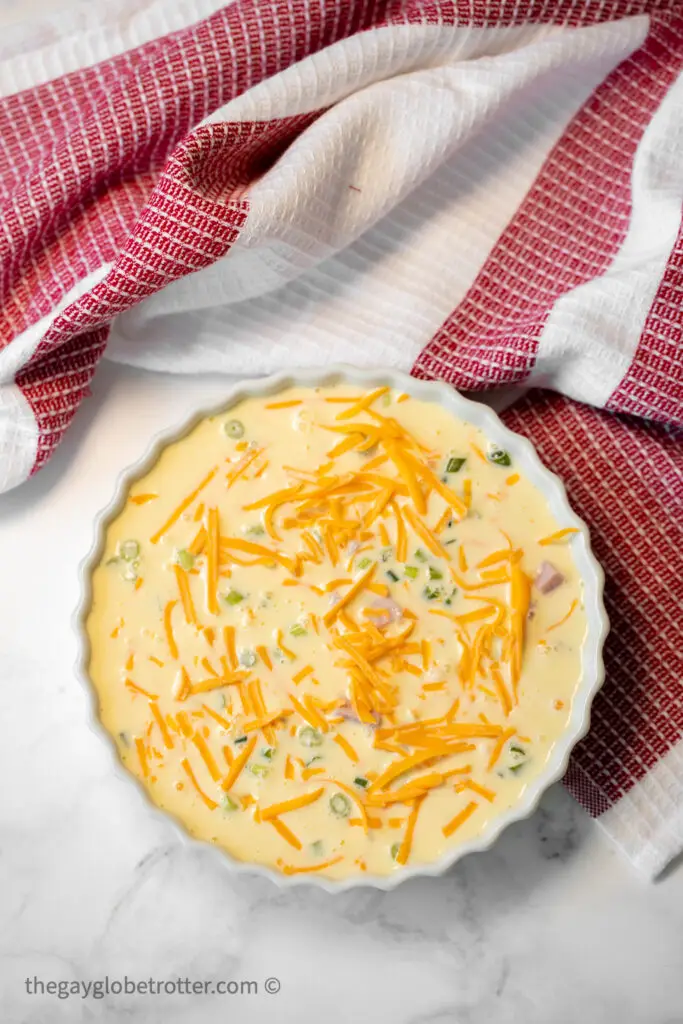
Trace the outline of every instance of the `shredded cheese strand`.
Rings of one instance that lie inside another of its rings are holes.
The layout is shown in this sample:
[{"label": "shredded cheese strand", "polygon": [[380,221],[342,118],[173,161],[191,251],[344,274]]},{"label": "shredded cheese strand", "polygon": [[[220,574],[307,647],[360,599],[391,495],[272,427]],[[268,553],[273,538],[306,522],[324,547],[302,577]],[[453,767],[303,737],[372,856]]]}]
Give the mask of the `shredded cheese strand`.
[{"label": "shredded cheese strand", "polygon": [[151,543],[156,544],[160,539],[180,517],[185,510],[189,507],[199,494],[210,482],[214,477],[218,470],[218,466],[214,466],[213,468],[187,497],[183,501],[174,511],[163,525],[150,539]]}]

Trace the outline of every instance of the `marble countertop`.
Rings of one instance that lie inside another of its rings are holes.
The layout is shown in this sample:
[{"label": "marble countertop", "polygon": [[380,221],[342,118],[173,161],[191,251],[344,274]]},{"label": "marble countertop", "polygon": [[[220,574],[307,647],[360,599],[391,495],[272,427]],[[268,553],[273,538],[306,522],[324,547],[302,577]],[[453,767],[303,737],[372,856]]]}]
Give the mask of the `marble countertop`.
[{"label": "marble countertop", "polygon": [[[3,573],[0,625],[0,718],[5,742],[0,746],[0,1021],[4,1024],[117,1021],[172,1024],[227,1021],[344,1024],[357,1020],[386,1024],[677,1024],[683,1023],[683,870],[674,868],[655,886],[641,881],[561,786],[548,793],[534,818],[511,828],[490,852],[466,860],[441,879],[410,882],[388,894],[365,889],[334,897],[309,888],[285,892],[262,880],[231,876],[209,851],[180,843],[171,827],[151,816],[134,788],[112,776],[107,752],[87,727],[86,699],[71,670],[76,650],[69,623],[77,597],[76,566],[90,545],[93,515],[110,499],[118,471],[138,457],[152,433],[179,420],[198,403],[220,399],[227,379],[154,375],[103,364],[66,440],[48,466],[24,486],[0,498],[0,545]],[[258,994],[69,996],[28,994],[25,979],[74,981],[120,980],[133,979],[258,982]],[[264,991],[267,978],[279,979],[279,993]]]}]

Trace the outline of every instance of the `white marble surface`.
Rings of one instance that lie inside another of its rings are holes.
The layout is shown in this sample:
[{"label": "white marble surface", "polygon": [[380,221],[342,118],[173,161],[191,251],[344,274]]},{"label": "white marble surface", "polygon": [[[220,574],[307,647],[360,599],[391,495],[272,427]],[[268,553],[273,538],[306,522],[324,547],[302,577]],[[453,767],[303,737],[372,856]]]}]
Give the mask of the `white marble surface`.
[{"label": "white marble surface", "polygon": [[[683,870],[674,869],[657,885],[643,883],[560,787],[549,793],[536,817],[509,830],[491,852],[465,861],[444,878],[408,884],[387,895],[366,889],[334,898],[309,888],[283,893],[267,882],[233,877],[204,849],[179,844],[170,826],[152,819],[134,788],[112,777],[106,751],[86,726],[86,700],[71,671],[75,649],[68,622],[78,594],[75,567],[90,544],[92,516],[109,500],[118,471],[139,456],[152,433],[183,417],[195,404],[220,398],[227,378],[178,378],[144,373],[104,364],[61,449],[46,469],[18,490],[0,498],[1,601],[0,630],[0,782],[0,1023],[7,1024],[119,1021],[169,1024],[228,1021],[306,1024],[427,1024],[680,1024],[683,1020]],[[27,995],[25,978],[91,981],[128,976],[135,979],[256,980],[278,977],[280,993],[237,996],[111,996],[101,1000]]]}]

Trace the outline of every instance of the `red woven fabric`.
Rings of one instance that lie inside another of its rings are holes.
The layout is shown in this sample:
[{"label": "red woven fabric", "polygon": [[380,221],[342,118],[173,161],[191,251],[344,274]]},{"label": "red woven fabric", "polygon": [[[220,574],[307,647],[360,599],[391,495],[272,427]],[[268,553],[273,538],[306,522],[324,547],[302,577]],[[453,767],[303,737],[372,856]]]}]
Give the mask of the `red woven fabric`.
[{"label": "red woven fabric", "polygon": [[[107,61],[0,101],[0,197],[3,231],[0,246],[0,351],[60,305],[61,311],[41,335],[37,347],[14,377],[39,426],[35,471],[51,456],[84,396],[105,346],[112,318],[181,277],[205,267],[228,253],[249,217],[249,188],[323,111],[263,122],[197,124],[228,100],[337,40],[383,25],[585,25],[646,13],[652,18],[644,44],[608,76],[571,120],[465,296],[424,349],[413,368],[416,376],[442,378],[467,391],[525,380],[534,369],[539,338],[558,297],[605,271],[629,229],[634,151],[683,65],[683,15],[677,0],[457,0],[439,3],[416,0],[237,0],[206,21]],[[680,231],[631,364],[603,412],[545,392],[531,394],[506,413],[509,425],[530,437],[546,462],[566,481],[572,504],[593,530],[595,550],[608,575],[607,602],[612,628],[607,654],[608,682],[596,701],[593,728],[573,759],[567,785],[594,815],[606,811],[683,736],[683,667],[678,610],[683,600],[683,461],[680,428],[683,423],[683,366],[680,301],[683,290],[683,242]],[[67,298],[85,274],[104,268],[100,280],[79,297]]]}]

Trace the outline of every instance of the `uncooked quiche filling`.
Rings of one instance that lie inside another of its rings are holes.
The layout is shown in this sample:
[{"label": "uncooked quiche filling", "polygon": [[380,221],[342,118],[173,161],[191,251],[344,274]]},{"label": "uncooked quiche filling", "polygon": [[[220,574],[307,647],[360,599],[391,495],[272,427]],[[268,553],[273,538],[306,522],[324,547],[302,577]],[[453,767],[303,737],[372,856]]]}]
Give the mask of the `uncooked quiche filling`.
[{"label": "uncooked quiche filling", "polygon": [[104,554],[93,575],[93,601],[87,624],[91,648],[90,676],[98,694],[101,721],[115,739],[122,760],[158,806],[173,814],[192,835],[225,848],[233,857],[292,874],[316,872],[332,879],[428,864],[480,832],[518,801],[566,728],[581,673],[581,650],[586,628],[582,585],[571,550],[577,530],[554,519],[546,500],[504,449],[442,407],[384,387],[365,393],[352,386],[291,388],[271,398],[252,398],[199,424],[187,436],[167,447],[151,470],[131,487],[125,506],[108,527]]}]

